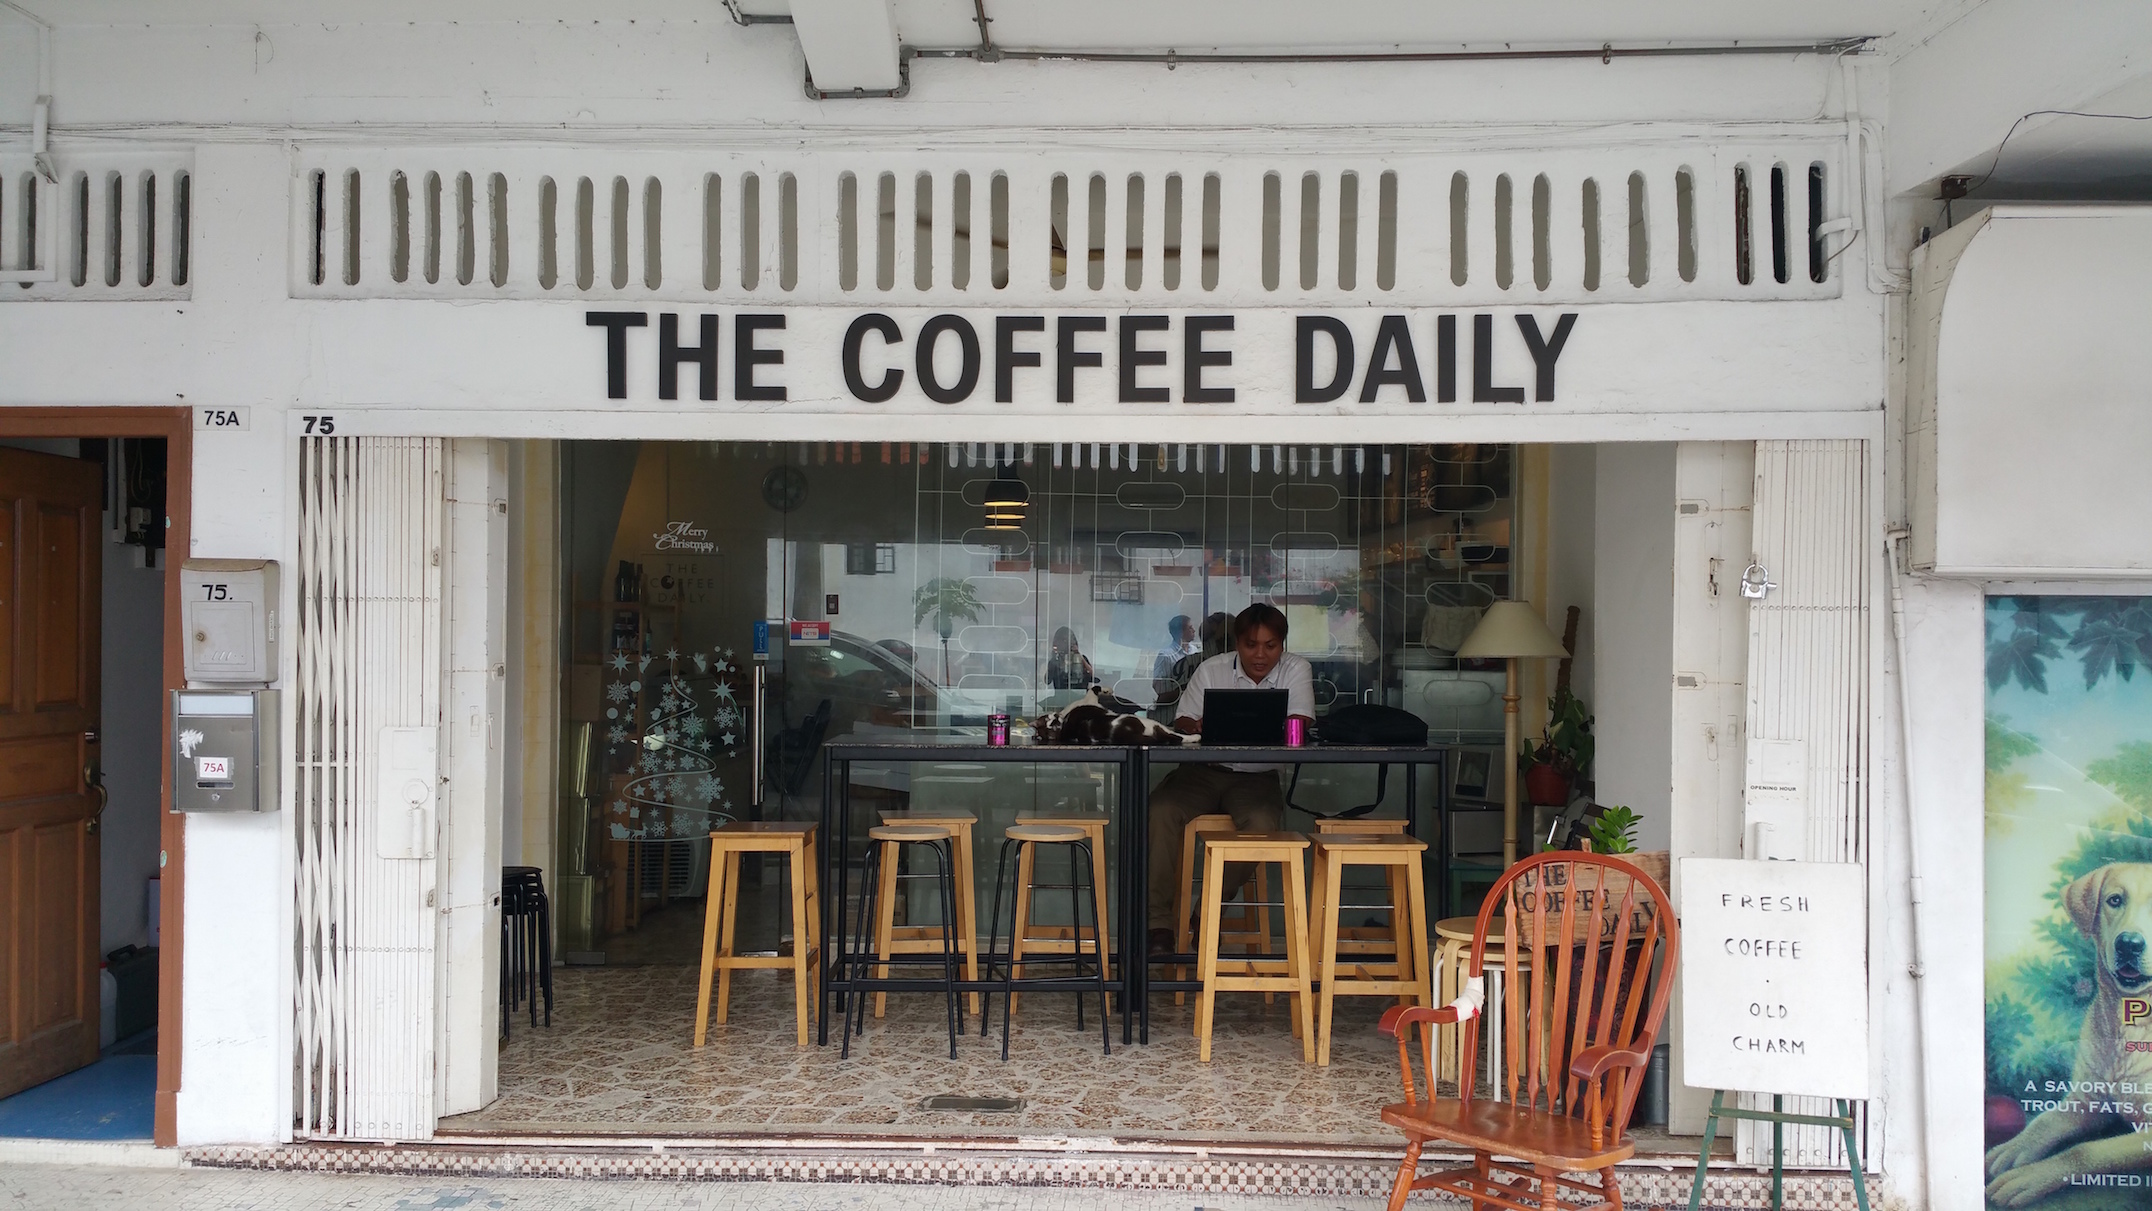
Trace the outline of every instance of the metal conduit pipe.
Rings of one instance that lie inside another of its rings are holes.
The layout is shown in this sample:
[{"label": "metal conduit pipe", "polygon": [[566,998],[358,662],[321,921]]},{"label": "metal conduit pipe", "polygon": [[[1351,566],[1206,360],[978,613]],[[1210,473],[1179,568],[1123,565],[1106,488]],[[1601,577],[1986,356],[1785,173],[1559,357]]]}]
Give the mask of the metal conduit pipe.
[{"label": "metal conduit pipe", "polygon": [[[1874,36],[1861,36],[1806,43],[1680,45],[1617,47],[1609,43],[1588,47],[1485,50],[1370,52],[1135,52],[1008,49],[983,40],[980,46],[959,48],[904,48],[907,55],[926,58],[971,59],[988,62],[1007,60],[1161,64],[1171,68],[1184,64],[1401,63],[1597,59],[1606,64],[1617,58],[1651,58],[1726,55],[1840,55],[1864,48]],[[983,0],[974,0],[981,15],[974,19],[985,23]]]},{"label": "metal conduit pipe", "polygon": [[1886,573],[1889,589],[1893,653],[1897,669],[1898,722],[1907,843],[1910,960],[1907,973],[1911,976],[1918,1041],[1914,1050],[1919,1065],[1920,1141],[1924,1206],[1934,1206],[1936,1187],[1933,1160],[1937,1153],[1934,1143],[1935,1125],[1929,1111],[1935,1100],[1930,1086],[1933,1069],[1927,999],[1925,995],[1925,965],[1921,919],[1924,888],[1919,843],[1920,823],[1915,807],[1909,669],[1906,657],[1903,587],[1898,561],[1912,532],[1904,525],[1892,525],[1886,532]]}]

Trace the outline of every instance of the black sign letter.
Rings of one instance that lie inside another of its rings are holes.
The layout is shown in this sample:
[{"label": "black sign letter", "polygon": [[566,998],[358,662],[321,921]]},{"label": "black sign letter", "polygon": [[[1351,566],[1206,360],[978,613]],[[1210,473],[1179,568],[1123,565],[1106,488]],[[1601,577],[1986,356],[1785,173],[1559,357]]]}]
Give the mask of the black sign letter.
[{"label": "black sign letter", "polygon": [[860,362],[863,340],[870,331],[881,335],[886,345],[902,341],[901,330],[893,319],[882,313],[867,313],[855,319],[848,328],[842,346],[841,364],[847,386],[854,397],[864,402],[877,403],[886,402],[896,394],[904,378],[904,370],[896,367],[887,368],[879,384],[871,387],[864,382]]},{"label": "black sign letter", "polygon": [[718,317],[712,313],[699,316],[699,345],[682,348],[678,342],[678,316],[673,313],[660,313],[659,320],[658,396],[665,401],[677,399],[677,374],[679,362],[690,361],[699,363],[699,399],[717,400],[718,340]]},{"label": "black sign letter", "polygon": [[[980,346],[976,332],[965,318],[952,314],[942,314],[929,319],[921,328],[915,344],[915,362],[920,388],[935,402],[949,404],[960,402],[969,396],[977,384],[981,368]],[[936,342],[943,333],[952,331],[958,336],[961,349],[961,366],[957,383],[952,388],[944,388],[935,376],[934,358]]]},{"label": "black sign letter", "polygon": [[1523,387],[1499,387],[1492,385],[1492,316],[1488,314],[1476,314],[1473,318],[1474,363],[1473,378],[1474,382],[1473,403],[1523,403],[1525,397]]},{"label": "black sign letter", "polygon": [[1138,369],[1143,366],[1166,365],[1168,355],[1162,350],[1145,350],[1138,347],[1139,334],[1150,331],[1167,331],[1170,327],[1170,318],[1162,315],[1123,315],[1119,324],[1119,403],[1169,402],[1170,391],[1166,386],[1144,387],[1137,384]]},{"label": "black sign letter", "polygon": [[626,399],[625,338],[627,328],[647,326],[647,312],[612,312],[586,311],[586,325],[607,328],[607,371],[608,399]]},{"label": "black sign letter", "polygon": [[1552,402],[1555,398],[1556,362],[1572,330],[1577,317],[1577,313],[1562,313],[1551,338],[1543,339],[1535,317],[1520,313],[1515,318],[1536,366],[1537,374],[1534,399],[1538,402]]},{"label": "black sign letter", "polygon": [[744,314],[735,317],[735,399],[743,401],[781,401],[787,399],[786,388],[781,385],[758,385],[755,378],[755,366],[784,363],[784,352],[780,349],[760,349],[756,347],[754,334],[761,330],[786,328],[786,317],[783,313]]},{"label": "black sign letter", "polygon": [[[1353,342],[1349,329],[1340,319],[1324,315],[1304,315],[1296,318],[1296,403],[1328,403],[1340,399],[1350,387],[1353,371]],[[1330,337],[1336,356],[1334,378],[1328,385],[1318,388],[1313,381],[1315,337],[1318,331]]]},{"label": "black sign letter", "polygon": [[1437,402],[1451,403],[1456,401],[1456,373],[1457,327],[1455,315],[1445,314],[1437,317]]},{"label": "black sign letter", "polygon": [[1231,387],[1205,387],[1202,383],[1203,368],[1210,366],[1228,366],[1232,364],[1232,350],[1206,350],[1203,343],[1204,334],[1213,331],[1233,331],[1235,318],[1232,314],[1209,316],[1189,316],[1184,319],[1184,403],[1235,403],[1235,389]]},{"label": "black sign letter", "polygon": [[1062,316],[1057,320],[1056,402],[1073,404],[1075,371],[1079,367],[1102,367],[1102,354],[1095,351],[1078,351],[1074,345],[1078,332],[1103,332],[1108,325],[1104,316]]},{"label": "black sign letter", "polygon": [[1019,332],[1043,332],[1045,325],[1045,317],[1033,315],[997,315],[995,321],[995,402],[1013,403],[1013,369],[1019,367],[1038,367],[1041,363],[1040,353],[1031,351],[1017,351],[1014,347],[1014,335]]},{"label": "black sign letter", "polygon": [[[1405,386],[1409,403],[1426,403],[1426,393],[1413,342],[1404,315],[1386,315],[1380,322],[1376,339],[1369,358],[1359,398],[1360,403],[1375,403],[1380,387],[1395,384]],[[1393,371],[1388,366],[1393,347],[1396,352],[1399,367]]]}]

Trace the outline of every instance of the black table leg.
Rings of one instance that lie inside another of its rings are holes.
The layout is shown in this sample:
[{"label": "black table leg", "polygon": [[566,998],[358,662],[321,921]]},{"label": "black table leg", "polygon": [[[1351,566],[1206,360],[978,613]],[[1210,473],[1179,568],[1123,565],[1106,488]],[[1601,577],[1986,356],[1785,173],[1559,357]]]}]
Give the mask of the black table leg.
[{"label": "black table leg", "polygon": [[1131,981],[1139,1027],[1139,1042],[1148,1046],[1150,1022],[1148,934],[1149,803],[1148,760],[1144,748],[1131,748],[1128,762],[1132,820],[1130,832],[1135,841],[1133,867],[1136,876],[1130,880],[1131,926],[1129,931],[1137,957]]}]

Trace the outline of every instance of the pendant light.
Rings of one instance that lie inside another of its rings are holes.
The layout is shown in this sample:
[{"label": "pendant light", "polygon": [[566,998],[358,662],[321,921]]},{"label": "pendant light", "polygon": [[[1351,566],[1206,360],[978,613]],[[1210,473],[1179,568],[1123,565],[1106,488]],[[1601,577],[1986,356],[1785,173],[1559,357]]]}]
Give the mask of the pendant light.
[{"label": "pendant light", "polygon": [[984,492],[985,528],[989,530],[1008,531],[1020,530],[1025,517],[1029,494],[1027,486],[1004,465],[996,467],[996,478],[989,482]]}]

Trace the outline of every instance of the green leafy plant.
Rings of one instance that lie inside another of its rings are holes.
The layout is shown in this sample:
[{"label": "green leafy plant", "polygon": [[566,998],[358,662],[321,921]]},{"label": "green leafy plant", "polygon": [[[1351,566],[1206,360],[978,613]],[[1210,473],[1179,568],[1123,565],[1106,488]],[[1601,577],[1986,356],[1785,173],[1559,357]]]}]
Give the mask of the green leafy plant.
[{"label": "green leafy plant", "polygon": [[1594,852],[1608,854],[1636,853],[1635,836],[1640,817],[1627,806],[1606,807],[1589,821],[1588,831]]},{"label": "green leafy plant", "polygon": [[1595,739],[1591,731],[1594,720],[1585,702],[1564,686],[1548,702],[1548,722],[1545,736],[1520,759],[1522,768],[1543,764],[1552,766],[1566,778],[1573,780],[1588,774],[1595,756]]}]

